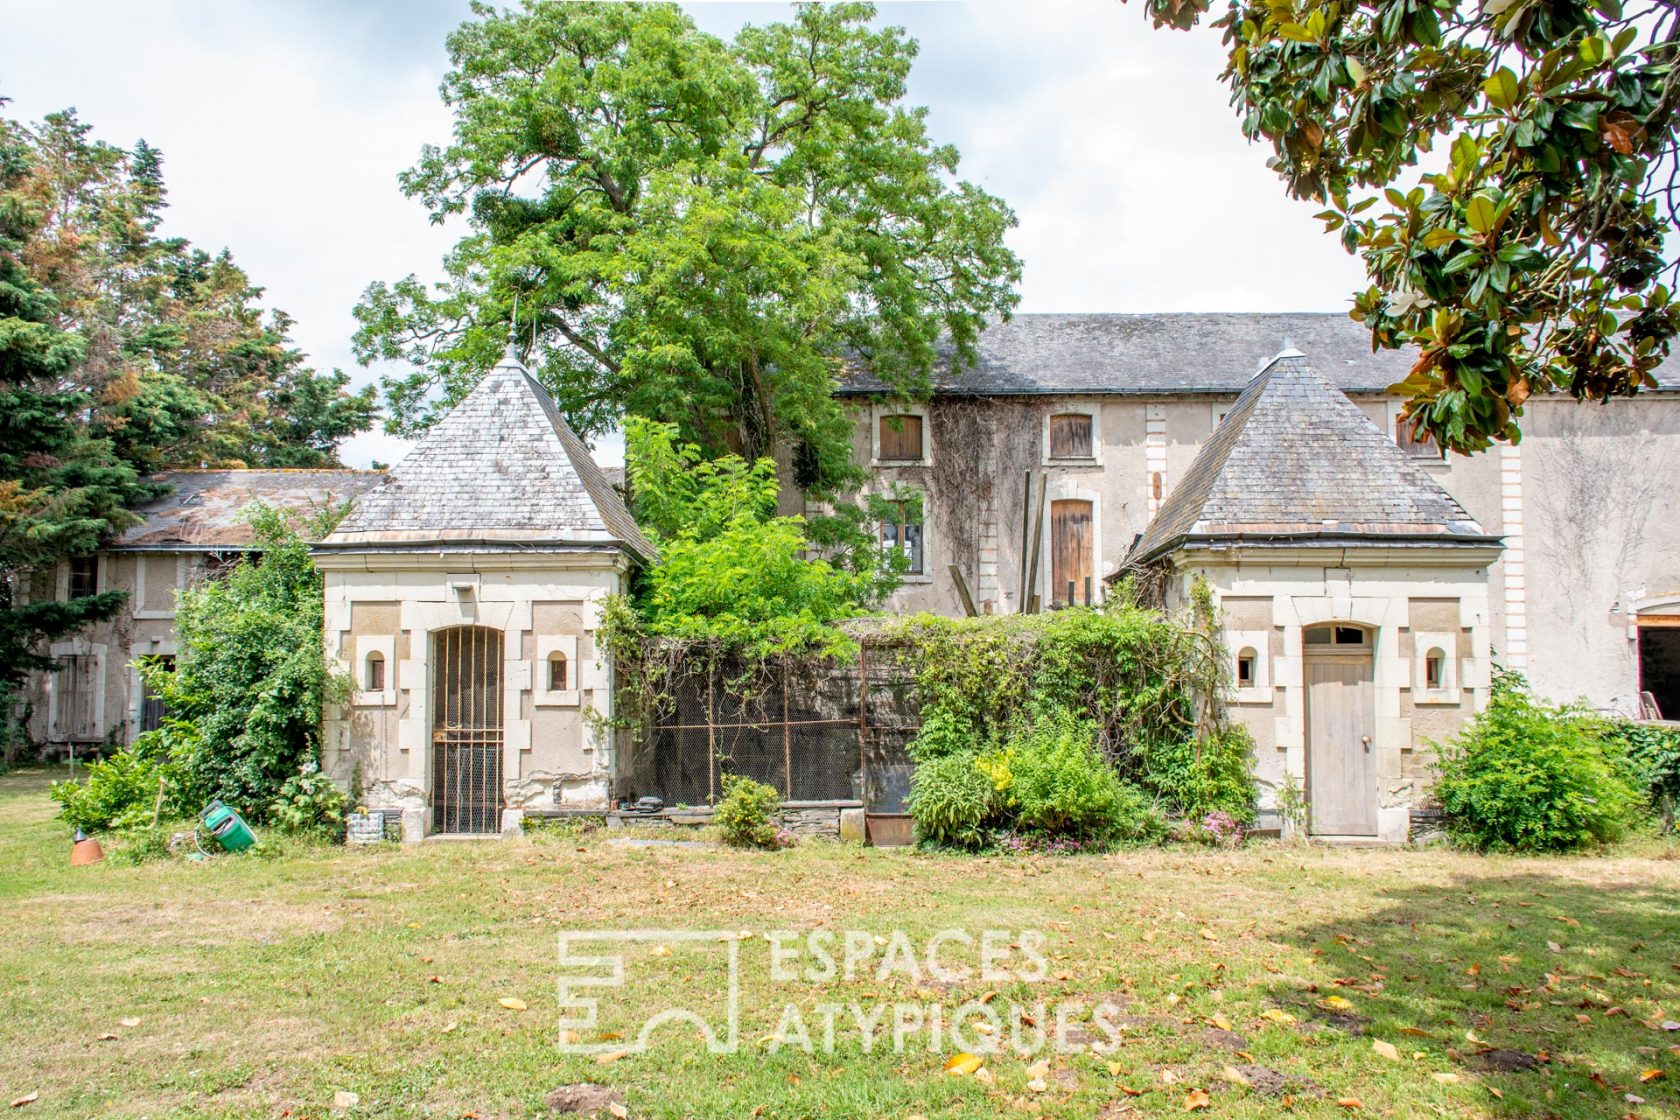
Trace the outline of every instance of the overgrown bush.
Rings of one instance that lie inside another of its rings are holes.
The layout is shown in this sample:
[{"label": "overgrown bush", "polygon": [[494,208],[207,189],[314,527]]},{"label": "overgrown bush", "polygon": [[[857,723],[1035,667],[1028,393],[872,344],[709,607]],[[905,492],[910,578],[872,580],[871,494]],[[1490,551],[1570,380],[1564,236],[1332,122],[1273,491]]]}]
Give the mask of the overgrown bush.
[{"label": "overgrown bush", "polygon": [[1116,772],[1096,748],[1094,725],[1064,710],[1037,722],[1011,738],[1008,755],[1009,779],[1005,796],[1010,816],[1022,829],[1046,835],[1066,835],[1097,839],[1107,838],[1116,830],[1123,786]]},{"label": "overgrown bush", "polygon": [[725,842],[733,846],[747,848],[772,849],[782,846],[774,814],[781,800],[775,788],[742,775],[725,773],[722,778],[723,796],[714,809],[713,817]]},{"label": "overgrown bush", "polygon": [[[318,760],[324,702],[347,691],[349,683],[331,676],[323,649],[323,581],[310,560],[308,542],[279,512],[259,504],[248,513],[262,552],[239,562],[226,576],[179,594],[176,615],[178,653],[172,670],[156,659],[143,659],[138,666],[150,689],[161,697],[167,713],[162,726],[89,770],[84,788],[61,783],[53,789],[67,820],[91,831],[123,827],[155,811],[159,777],[165,778],[165,813],[191,817],[209,800],[222,800],[254,824],[269,823],[277,809],[319,828],[329,810],[319,781],[287,788]],[[342,510],[330,510],[308,527],[311,536],[325,533]]]},{"label": "overgrown bush", "polygon": [[1488,707],[1440,749],[1440,775],[1434,787],[1454,841],[1475,849],[1529,852],[1567,851],[1619,838],[1644,803],[1640,792],[1629,780],[1621,744],[1604,732],[1603,722],[1587,709],[1547,705],[1534,696],[1520,674],[1498,673]]},{"label": "overgrown bush", "polygon": [[268,818],[275,827],[289,833],[314,835],[335,842],[341,842],[344,838],[347,799],[342,791],[323,773],[315,762],[309,761],[286,782],[269,806]]},{"label": "overgrown bush", "polygon": [[1253,821],[1256,810],[1252,736],[1244,726],[1232,723],[1213,730],[1201,738],[1190,737],[1157,744],[1143,755],[1139,772],[1140,780],[1188,818],[1198,819],[1212,813],[1225,813],[1244,825]]},{"label": "overgrown bush", "polygon": [[71,827],[92,833],[148,826],[157,812],[161,784],[164,800],[163,813],[170,817],[181,815],[177,768],[167,761],[147,756],[144,752],[131,749],[117,752],[108,758],[88,763],[82,781],[60,781],[53,784],[50,796],[61,805],[60,815]]},{"label": "overgrown bush", "polygon": [[1625,720],[1613,720],[1606,725],[1604,735],[1620,745],[1634,780],[1647,792],[1651,805],[1659,813],[1665,832],[1674,830],[1676,805],[1680,800],[1680,727],[1662,726]]},{"label": "overgrown bush", "polygon": [[997,794],[992,777],[980,769],[978,755],[971,751],[929,758],[919,763],[911,777],[911,788],[907,806],[914,820],[919,842],[932,846],[973,850],[985,846],[988,838],[986,826],[994,814]]}]

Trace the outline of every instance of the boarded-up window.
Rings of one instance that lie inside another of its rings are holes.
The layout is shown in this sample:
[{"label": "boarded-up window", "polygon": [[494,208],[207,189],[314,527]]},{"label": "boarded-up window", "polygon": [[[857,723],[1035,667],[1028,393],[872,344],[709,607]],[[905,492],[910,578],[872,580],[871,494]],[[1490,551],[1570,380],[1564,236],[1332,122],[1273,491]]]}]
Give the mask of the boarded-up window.
[{"label": "boarded-up window", "polygon": [[1050,457],[1056,459],[1093,459],[1092,416],[1084,413],[1053,414],[1050,418]]},{"label": "boarded-up window", "polygon": [[1432,436],[1421,433],[1414,433],[1413,421],[1403,417],[1396,420],[1396,444],[1412,458],[1439,460],[1444,457],[1441,447]]},{"label": "boarded-up window", "polygon": [[896,511],[881,522],[881,541],[883,549],[899,549],[904,555],[906,562],[906,574],[921,575],[925,573],[923,521],[919,501],[906,500],[889,503],[889,508]]},{"label": "boarded-up window", "polygon": [[903,414],[883,415],[879,421],[879,459],[884,460],[919,460],[924,459],[923,418],[917,415]]},{"label": "boarded-up window", "polygon": [[1065,499],[1051,501],[1052,573],[1051,601],[1055,603],[1091,602],[1094,571],[1094,522],[1092,501]]},{"label": "boarded-up window", "polygon": [[66,741],[87,741],[99,738],[96,716],[96,705],[99,700],[96,689],[96,658],[91,655],[73,655],[61,659],[62,668],[57,673],[56,733],[59,739]]},{"label": "boarded-up window", "polygon": [[95,595],[98,591],[99,559],[97,555],[72,558],[69,562],[69,577],[68,598],[73,599]]}]

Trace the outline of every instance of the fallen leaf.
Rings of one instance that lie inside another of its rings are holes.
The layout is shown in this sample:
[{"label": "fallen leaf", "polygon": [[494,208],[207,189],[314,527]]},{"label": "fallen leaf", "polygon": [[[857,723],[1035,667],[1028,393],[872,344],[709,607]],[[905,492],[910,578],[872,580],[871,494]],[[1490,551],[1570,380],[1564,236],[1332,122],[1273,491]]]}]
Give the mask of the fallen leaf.
[{"label": "fallen leaf", "polygon": [[1424,1038],[1431,1038],[1430,1032],[1416,1027],[1408,1026],[1400,1028],[1400,1033],[1413,1037]]},{"label": "fallen leaf", "polygon": [[979,998],[978,1002],[983,1005],[991,1003],[998,995],[997,990],[988,990]]},{"label": "fallen leaf", "polygon": [[30,1104],[38,1100],[39,1096],[38,1092],[33,1091],[29,1093],[11,1100],[10,1107],[15,1108],[20,1108]]},{"label": "fallen leaf", "polygon": [[992,1085],[995,1080],[993,1073],[989,1068],[982,1067],[972,1075],[974,1080],[979,1083],[985,1085]]},{"label": "fallen leaf", "polygon": [[1503,1099],[1504,1095],[1502,1091],[1491,1086],[1486,1086],[1489,1092],[1499,1099]]},{"label": "fallen leaf", "polygon": [[1221,1078],[1233,1084],[1244,1087],[1250,1087],[1249,1079],[1233,1066],[1227,1064],[1222,1067],[1220,1074]]},{"label": "fallen leaf", "polygon": [[333,1101],[333,1109],[353,1109],[359,1104],[359,1094],[350,1091],[340,1090],[334,1092]]},{"label": "fallen leaf", "polygon": [[1122,1063],[1111,1061],[1106,1063],[1109,1073],[1113,1076],[1119,1076],[1124,1070]]},{"label": "fallen leaf", "polygon": [[527,1009],[526,1003],[519,999],[511,997],[505,997],[498,1000],[499,1005],[506,1009],[516,1011],[523,1011]]},{"label": "fallen leaf", "polygon": [[1281,1025],[1291,1025],[1297,1022],[1296,1016],[1278,1009],[1267,1009],[1261,1013],[1261,1017]]},{"label": "fallen leaf", "polygon": [[[666,957],[672,955],[672,951],[666,944],[659,944],[651,951],[651,955],[658,957]],[[614,1107],[623,1107],[614,1105]]]},{"label": "fallen leaf", "polygon": [[966,1052],[960,1052],[948,1060],[944,1067],[944,1073],[955,1076],[965,1076],[974,1073],[982,1067],[984,1063],[982,1058],[977,1055]]},{"label": "fallen leaf", "polygon": [[1390,1061],[1400,1061],[1400,1055],[1396,1047],[1391,1043],[1380,1039],[1372,1041],[1372,1049],[1380,1056]]},{"label": "fallen leaf", "polygon": [[1042,1078],[1035,1077],[1031,1079],[1026,1083],[1026,1087],[1030,1092],[1039,1093],[1045,1092],[1048,1087],[1047,1082]]},{"label": "fallen leaf", "polygon": [[1170,1006],[1175,1006],[1181,1001],[1181,997],[1177,993],[1172,993],[1167,995],[1165,1001]]},{"label": "fallen leaf", "polygon": [[1178,1080],[1176,1073],[1172,1069],[1163,1068],[1161,1071],[1161,1079],[1164,1084],[1169,1085],[1175,1084]]},{"label": "fallen leaf", "polygon": [[1231,1021],[1227,1017],[1222,1014],[1216,1014],[1210,1019],[1214,1026],[1223,1031],[1230,1031],[1233,1029]]},{"label": "fallen leaf", "polygon": [[608,1105],[608,1112],[618,1120],[626,1120],[629,1114],[627,1108],[623,1105],[617,1102],[613,1102]]},{"label": "fallen leaf", "polygon": [[119,1019],[119,1025],[125,1028],[134,1028],[140,1026],[142,1019],[131,1017]]},{"label": "fallen leaf", "polygon": [[1185,1100],[1184,1110],[1191,1112],[1205,1110],[1210,1106],[1211,1100],[1209,1094],[1202,1090],[1195,1090],[1188,1094]]},{"label": "fallen leaf", "polygon": [[1458,1074],[1450,1072],[1434,1072],[1430,1075],[1432,1079],[1441,1084],[1452,1084],[1457,1083],[1460,1079]]},{"label": "fallen leaf", "polygon": [[1647,1069],[1640,1073],[1638,1080],[1642,1083],[1648,1083],[1664,1077],[1664,1070],[1653,1068]]},{"label": "fallen leaf", "polygon": [[[560,1042],[563,1044],[573,1044],[579,1041],[579,1035],[577,1031],[572,1029],[565,1029],[560,1032]],[[451,1023],[449,1027],[445,1027],[446,1031],[453,1029],[455,1024]]]},{"label": "fallen leaf", "polygon": [[1133,1088],[1125,1085],[1119,1086],[1121,1092],[1127,1096],[1134,1097],[1143,1095],[1147,1090]]},{"label": "fallen leaf", "polygon": [[1345,1097],[1337,1097],[1336,1104],[1344,1109],[1353,1110],[1358,1110],[1363,1108],[1362,1102],[1359,1098],[1351,1096]]},{"label": "fallen leaf", "polygon": [[1346,1011],[1352,1009],[1353,1003],[1344,997],[1337,995],[1331,995],[1320,1001],[1320,1006],[1333,1011]]},{"label": "fallen leaf", "polygon": [[602,1065],[611,1064],[616,1062],[627,1056],[630,1052],[627,1050],[617,1050],[608,1052],[595,1055],[595,1062]]},{"label": "fallen leaf", "polygon": [[117,1040],[118,1036],[113,1033],[107,1032],[97,1035],[95,1040],[102,1041],[110,1041]]},{"label": "fallen leaf", "polygon": [[1199,936],[1203,939],[1211,942],[1215,942],[1219,940],[1218,936],[1210,929],[1203,927],[1198,930]]}]

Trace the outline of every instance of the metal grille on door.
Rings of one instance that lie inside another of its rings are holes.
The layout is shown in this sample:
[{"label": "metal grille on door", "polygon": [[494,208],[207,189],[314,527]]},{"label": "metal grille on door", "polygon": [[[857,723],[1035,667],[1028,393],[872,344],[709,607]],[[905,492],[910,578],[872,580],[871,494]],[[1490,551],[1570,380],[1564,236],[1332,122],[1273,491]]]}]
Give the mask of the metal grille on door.
[{"label": "metal grille on door", "polygon": [[491,833],[499,831],[502,794],[503,693],[502,688],[503,641],[501,632],[473,626],[437,632],[433,639],[434,692],[433,699],[433,784],[434,830],[441,833]]}]

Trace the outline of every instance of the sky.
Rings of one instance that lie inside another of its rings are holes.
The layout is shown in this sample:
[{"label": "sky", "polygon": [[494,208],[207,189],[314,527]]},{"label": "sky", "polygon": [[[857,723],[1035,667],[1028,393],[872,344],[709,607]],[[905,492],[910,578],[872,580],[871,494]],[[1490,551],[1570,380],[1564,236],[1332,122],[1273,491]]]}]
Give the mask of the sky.
[{"label": "sky", "polygon": [[[141,137],[163,151],[171,205],[164,229],[213,252],[227,246],[276,306],[295,318],[294,340],[318,368],[342,368],[363,385],[383,371],[358,367],[351,352],[352,308],[367,283],[415,274],[432,279],[459,229],[431,227],[420,205],[401,196],[395,179],[425,144],[446,142],[452,122],[436,91],[448,64],[444,36],[470,14],[465,0],[303,0],[230,4],[220,0],[0,0],[0,95],[13,101],[4,112],[28,120],[73,105],[99,138],[128,147]],[[905,27],[920,45],[908,101],[930,108],[930,134],[962,152],[961,175],[1008,201],[1020,220],[1008,241],[1024,261],[1021,312],[1310,311],[1343,309],[1363,282],[1362,268],[1312,216],[1319,206],[1289,200],[1266,162],[1269,150],[1246,142],[1219,76],[1223,55],[1217,30],[1155,31],[1138,0],[932,0],[879,5],[879,21]],[[787,14],[783,4],[686,4],[700,27],[722,36]],[[340,452],[348,466],[395,459],[408,445],[377,431],[348,440]],[[595,450],[604,463],[618,462],[622,448],[609,436]]]}]

